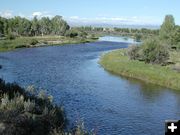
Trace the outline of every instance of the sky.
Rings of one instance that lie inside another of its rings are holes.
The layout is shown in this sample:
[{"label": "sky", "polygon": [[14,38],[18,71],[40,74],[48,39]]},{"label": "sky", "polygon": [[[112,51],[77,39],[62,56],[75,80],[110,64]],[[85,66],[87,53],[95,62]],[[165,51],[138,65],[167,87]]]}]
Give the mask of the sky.
[{"label": "sky", "polygon": [[0,5],[0,16],[7,17],[20,16],[29,18],[33,18],[33,16],[43,17],[44,16],[52,17],[56,15],[61,15],[67,21],[72,24],[86,25],[97,24],[104,24],[119,25],[123,24],[128,25],[161,25],[166,14],[171,14],[174,16],[176,24],[180,25],[180,0],[1,0]]}]

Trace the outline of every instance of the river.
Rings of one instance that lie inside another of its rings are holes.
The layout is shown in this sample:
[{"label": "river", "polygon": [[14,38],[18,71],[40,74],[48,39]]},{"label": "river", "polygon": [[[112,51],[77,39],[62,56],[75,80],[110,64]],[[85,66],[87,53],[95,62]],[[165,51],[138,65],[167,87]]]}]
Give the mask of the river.
[{"label": "river", "polygon": [[164,121],[167,119],[180,119],[180,92],[157,86],[158,85],[147,84],[137,80],[117,76],[107,72],[97,63],[102,54],[108,51],[121,48],[126,48],[133,40],[122,40],[114,42],[111,37],[109,42],[105,38],[101,38],[99,42],[75,45],[55,46],[21,49],[9,52],[0,53],[0,63],[3,67],[0,71],[0,77],[9,82],[13,82],[14,81],[24,87],[29,85],[33,85],[39,89],[44,89],[54,97],[54,102],[59,105],[63,104],[69,120],[69,127],[71,127],[77,122],[75,121],[83,120],[86,128],[90,130],[94,129],[99,135],[160,135],[164,134]]}]

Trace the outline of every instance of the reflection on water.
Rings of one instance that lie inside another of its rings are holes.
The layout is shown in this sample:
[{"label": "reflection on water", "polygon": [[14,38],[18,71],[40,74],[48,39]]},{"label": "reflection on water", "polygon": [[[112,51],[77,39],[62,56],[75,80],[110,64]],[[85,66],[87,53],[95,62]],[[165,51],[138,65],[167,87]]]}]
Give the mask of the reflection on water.
[{"label": "reflection on water", "polygon": [[70,122],[68,127],[71,127],[78,119],[83,118],[85,125],[88,129],[95,129],[100,134],[129,135],[133,134],[138,135],[150,134],[159,135],[164,134],[164,120],[169,119],[180,119],[180,93],[176,91],[171,90],[151,84],[146,84],[137,80],[116,76],[105,71],[98,63],[99,56],[106,51],[120,48],[124,48],[128,46],[128,43],[98,41],[100,42],[79,45],[57,46],[41,48],[20,49],[13,52],[0,53],[0,63],[4,66],[0,71],[0,77],[4,77],[8,81],[17,81],[20,85],[25,86],[32,84],[40,88],[45,88],[49,94],[53,95],[55,103],[64,105]]}]

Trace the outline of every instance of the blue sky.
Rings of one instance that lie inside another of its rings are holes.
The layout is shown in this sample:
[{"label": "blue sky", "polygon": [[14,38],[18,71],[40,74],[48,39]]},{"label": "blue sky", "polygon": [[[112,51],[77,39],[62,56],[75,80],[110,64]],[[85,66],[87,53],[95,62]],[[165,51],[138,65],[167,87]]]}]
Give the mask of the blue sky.
[{"label": "blue sky", "polygon": [[168,14],[172,14],[175,18],[176,24],[180,24],[180,0],[1,0],[0,9],[0,15],[6,17],[10,17],[19,15],[23,17],[32,18],[34,14],[40,17],[47,16],[51,17],[55,15],[60,15],[64,17],[68,21],[72,23],[88,24],[99,23],[120,24],[147,24],[158,25],[162,23],[165,15]]}]

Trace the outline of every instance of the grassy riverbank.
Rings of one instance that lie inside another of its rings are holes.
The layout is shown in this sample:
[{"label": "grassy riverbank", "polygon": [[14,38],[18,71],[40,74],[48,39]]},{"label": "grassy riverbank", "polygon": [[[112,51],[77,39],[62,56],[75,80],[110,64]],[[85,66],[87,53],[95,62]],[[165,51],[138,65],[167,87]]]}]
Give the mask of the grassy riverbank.
[{"label": "grassy riverbank", "polygon": [[100,62],[101,65],[107,70],[113,73],[120,75],[138,79],[146,82],[155,84],[178,90],[180,90],[180,73],[176,71],[175,72],[172,68],[179,65],[180,64],[180,60],[178,60],[179,56],[178,58],[179,53],[177,52],[173,52],[170,60],[174,62],[176,61],[176,64],[174,65],[162,66],[158,65],[146,64],[143,62],[136,60],[129,60],[128,56],[125,54],[127,54],[126,49],[121,49],[119,50],[113,51],[102,56]]},{"label": "grassy riverbank", "polygon": [[0,51],[8,51],[13,50],[18,48],[22,48],[37,47],[53,45],[57,45],[74,44],[82,43],[93,42],[95,41],[99,38],[91,38],[93,37],[83,38],[77,37],[73,38],[62,36],[37,36],[35,37],[19,37],[12,40],[5,39],[1,39],[0,42]]}]

